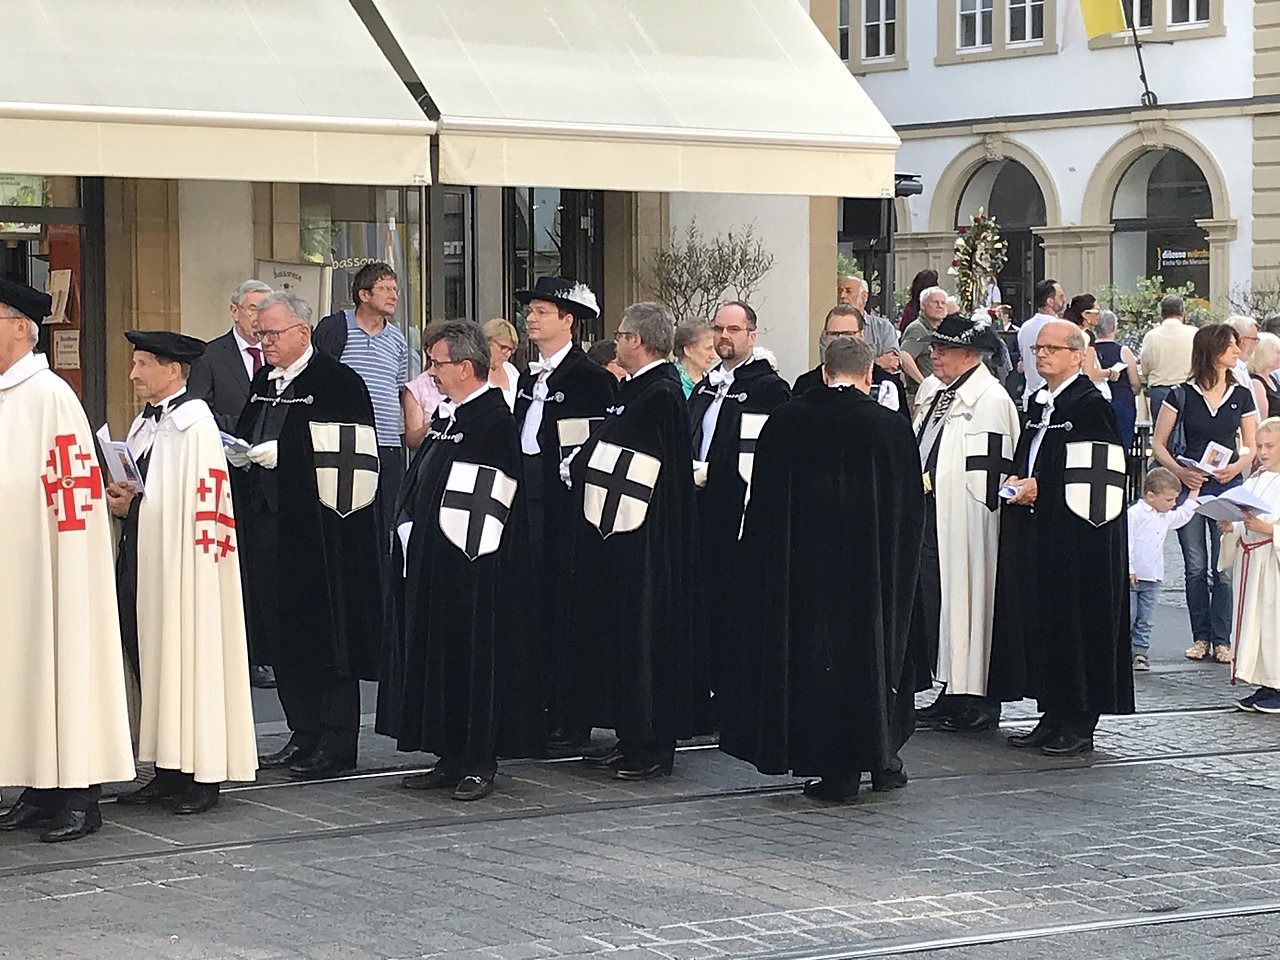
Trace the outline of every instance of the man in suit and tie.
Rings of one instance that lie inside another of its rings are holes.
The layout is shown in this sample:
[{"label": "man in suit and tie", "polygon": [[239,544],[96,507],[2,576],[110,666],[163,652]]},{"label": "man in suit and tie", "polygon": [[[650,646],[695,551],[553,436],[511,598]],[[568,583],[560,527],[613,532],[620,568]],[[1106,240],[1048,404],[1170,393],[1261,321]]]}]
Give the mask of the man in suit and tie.
[{"label": "man in suit and tie", "polygon": [[[255,328],[258,306],[273,290],[260,280],[249,279],[240,284],[231,295],[230,308],[232,327],[227,333],[209,342],[202,356],[192,362],[186,392],[193,398],[206,400],[220,430],[233,434],[248,399],[251,378],[263,367],[263,357]],[[253,687],[274,688],[276,684],[271,666],[254,665],[250,664],[250,679]],[[232,497],[239,493],[241,471],[232,470]],[[249,639],[251,653],[254,647],[252,634]]]},{"label": "man in suit and tie", "polygon": [[209,342],[204,355],[192,364],[188,385],[189,394],[208,403],[221,430],[233,434],[248,397],[250,380],[263,364],[262,354],[254,328],[259,304],[272,290],[266,283],[251,279],[241,283],[231,295],[230,308],[232,327],[227,333]]}]

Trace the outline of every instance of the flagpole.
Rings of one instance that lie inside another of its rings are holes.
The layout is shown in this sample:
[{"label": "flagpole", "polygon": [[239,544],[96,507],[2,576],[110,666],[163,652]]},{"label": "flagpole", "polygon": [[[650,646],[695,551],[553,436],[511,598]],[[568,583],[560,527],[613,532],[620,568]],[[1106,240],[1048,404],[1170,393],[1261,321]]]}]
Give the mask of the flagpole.
[{"label": "flagpole", "polygon": [[1141,106],[1152,107],[1158,105],[1158,99],[1156,95],[1150,88],[1145,70],[1137,24],[1137,5],[1135,4],[1133,12],[1129,18],[1131,31],[1134,43],[1134,47],[1138,62],[1140,78],[1144,87],[1144,91],[1140,99]]}]

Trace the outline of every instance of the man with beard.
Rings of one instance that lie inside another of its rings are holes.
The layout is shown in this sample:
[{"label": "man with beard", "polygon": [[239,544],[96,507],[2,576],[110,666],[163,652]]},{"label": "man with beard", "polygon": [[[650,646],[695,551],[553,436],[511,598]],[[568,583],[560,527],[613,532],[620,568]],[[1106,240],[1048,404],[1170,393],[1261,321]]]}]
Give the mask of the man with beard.
[{"label": "man with beard", "polygon": [[1050,319],[1040,326],[1031,349],[1043,386],[1031,395],[1026,425],[1015,454],[1008,501],[1002,517],[988,696],[1005,701],[1034,697],[1043,714],[1033,731],[1008,738],[1012,748],[1038,748],[1048,756],[1070,756],[1092,751],[1094,729],[1101,713],[1132,714],[1134,697],[1129,645],[1128,567],[1124,510],[1127,464],[1112,406],[1080,372],[1087,343],[1083,332],[1072,322]]},{"label": "man with beard", "polygon": [[596,562],[578,567],[574,588],[579,598],[570,610],[574,635],[582,639],[585,681],[593,687],[603,681],[611,722],[618,736],[617,749],[597,762],[623,780],[645,780],[671,773],[676,738],[706,727],[706,673],[696,615],[700,599],[688,417],[678,372],[668,359],[673,344],[674,324],[666,310],[656,303],[637,303],[625,309],[617,333],[617,359],[629,374],[622,382],[617,405],[565,467],[578,509],[588,524],[580,533]]},{"label": "man with beard", "polygon": [[402,785],[411,789],[452,788],[455,800],[478,800],[492,793],[498,753],[522,757],[542,752],[542,701],[536,694],[539,665],[529,646],[522,614],[526,597],[527,535],[523,524],[518,435],[501,392],[488,386],[489,346],[477,324],[453,320],[433,330],[427,337],[428,371],[447,400],[434,412],[431,429],[416,453],[397,513],[397,536],[387,594],[397,608],[388,642],[390,658],[379,689],[378,731],[396,738],[399,750],[433,752],[440,760],[430,772],[405,777]]},{"label": "man with beard", "polygon": [[[516,291],[516,299],[524,305],[528,336],[538,355],[519,379],[514,411],[521,446],[530,542],[535,641],[542,652],[550,748],[562,752],[580,749],[590,738],[591,699],[577,700],[591,687],[578,681],[584,655],[565,625],[569,607],[581,593],[575,584],[571,546],[585,529],[585,520],[558,476],[561,460],[584,443],[614,400],[618,382],[608,370],[590,361],[573,339],[577,323],[600,316],[596,299],[588,286],[556,277],[541,277],[531,290]],[[581,637],[583,643],[594,643],[594,638]]]},{"label": "man with beard", "polygon": [[[790,398],[790,389],[765,358],[753,356],[757,334],[757,315],[745,302],[735,301],[724,304],[715,315],[712,328],[720,363],[711,369],[694,390],[689,399],[695,478],[700,487],[696,496],[700,555],[712,559],[719,568],[735,568],[744,509],[749,495],[754,448],[758,434],[771,413]],[[708,577],[705,584],[707,591],[702,608],[707,616],[712,689],[716,688],[733,639],[740,627],[720,594],[718,580]]]},{"label": "man with beard", "polygon": [[[827,346],[838,337],[850,336],[866,340],[863,323],[866,319],[860,308],[847,304],[840,304],[828,311],[820,339],[820,354],[824,359]],[[888,409],[900,411],[906,417],[910,417],[905,391],[899,378],[895,375],[888,373],[877,363],[873,370],[872,398]],[[792,396],[797,397],[813,389],[825,386],[822,361],[818,366],[800,375],[792,388]]]},{"label": "man with beard", "polygon": [[[862,773],[869,771],[876,791],[903,787],[908,780],[897,753],[913,731],[915,655],[909,631],[923,520],[919,460],[907,421],[869,399],[873,353],[863,341],[842,337],[829,344],[823,370],[827,387],[812,390],[778,410],[764,427],[757,446],[752,499],[747,511],[742,548],[752,559],[752,588],[741,595],[745,615],[722,729],[721,750],[752,763],[763,773],[818,777],[805,785],[806,796],[838,803],[856,797]],[[838,558],[856,558],[857,575],[850,576],[851,565]]]}]

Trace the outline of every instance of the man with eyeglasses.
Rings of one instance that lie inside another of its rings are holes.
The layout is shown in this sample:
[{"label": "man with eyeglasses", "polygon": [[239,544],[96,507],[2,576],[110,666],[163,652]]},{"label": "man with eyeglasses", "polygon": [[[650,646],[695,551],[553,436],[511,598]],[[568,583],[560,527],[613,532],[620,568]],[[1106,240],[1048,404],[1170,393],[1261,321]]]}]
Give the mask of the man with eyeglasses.
[{"label": "man with eyeglasses", "polygon": [[404,335],[394,321],[398,300],[397,274],[388,263],[372,262],[361,267],[352,280],[352,307],[323,318],[315,327],[314,340],[316,347],[355,370],[365,382],[373,405],[381,467],[379,478],[383,543],[388,545],[397,493],[405,470],[402,442],[403,432],[401,390],[409,379],[409,349]]},{"label": "man with eyeglasses", "polygon": [[1240,347],[1240,356],[1233,368],[1232,372],[1237,382],[1244,386],[1252,392],[1252,380],[1249,373],[1248,362],[1256,349],[1259,341],[1259,330],[1257,322],[1251,317],[1240,315],[1234,315],[1227,318],[1227,324],[1235,330],[1238,336]]},{"label": "man with eyeglasses", "polygon": [[536,634],[545,661],[548,746],[558,753],[580,750],[590,740],[589,704],[581,702],[580,685],[573,680],[584,657],[577,643],[594,644],[595,638],[570,636],[565,624],[567,609],[582,594],[574,579],[574,563],[570,552],[575,533],[586,524],[560,479],[560,462],[583,443],[613,405],[618,383],[612,374],[592,361],[574,341],[575,326],[600,316],[595,295],[586,284],[557,277],[540,277],[532,289],[517,291],[516,298],[524,306],[528,338],[538,354],[518,380],[514,413],[520,436],[533,563]]},{"label": "man with eyeglasses", "polygon": [[275,292],[260,302],[257,325],[266,364],[252,380],[249,400],[235,434],[249,445],[246,453],[228,448],[228,460],[247,471],[241,532],[242,563],[247,567],[248,615],[253,656],[275,668],[279,696],[292,736],[282,749],[260,760],[263,769],[286,768],[297,778],[327,777],[356,767],[360,711],[359,679],[377,679],[381,646],[382,602],[380,572],[383,558],[377,501],[379,461],[374,413],[364,381],[354,370],[312,346],[311,307],[294,293]]},{"label": "man with eyeglasses", "polygon": [[[720,362],[703,377],[688,399],[697,494],[699,553],[722,567],[735,566],[743,515],[748,497],[753,459],[749,454],[767,417],[791,397],[790,389],[766,358],[753,355],[757,337],[757,314],[746,302],[730,301],[720,307],[713,318],[712,331]],[[732,612],[709,577],[704,607],[708,614],[708,630],[711,642],[711,681],[713,689],[720,683],[721,667],[729,655],[733,636],[741,626],[733,621]]]},{"label": "man with eyeglasses", "polygon": [[[798,397],[812,389],[824,387],[823,362],[828,345],[839,337],[847,336],[865,340],[865,314],[856,306],[842,303],[832,308],[827,314],[819,341],[820,359],[818,366],[800,375],[792,386],[792,397]],[[873,373],[872,396],[884,407],[902,412],[905,417],[910,418],[910,412],[901,380],[882,366],[878,358]]]},{"label": "man with eyeglasses", "polygon": [[1133,713],[1134,699],[1129,643],[1128,558],[1124,514],[1127,463],[1112,406],[1080,371],[1087,344],[1083,331],[1073,323],[1050,319],[1041,325],[1031,348],[1043,386],[1031,395],[1027,420],[1014,455],[1011,474],[999,493],[1003,499],[988,696],[1004,701],[1036,698],[1043,715],[1033,730],[1008,737],[1010,747],[1039,750],[1047,756],[1064,757],[1092,752],[1094,731],[1101,713]]}]

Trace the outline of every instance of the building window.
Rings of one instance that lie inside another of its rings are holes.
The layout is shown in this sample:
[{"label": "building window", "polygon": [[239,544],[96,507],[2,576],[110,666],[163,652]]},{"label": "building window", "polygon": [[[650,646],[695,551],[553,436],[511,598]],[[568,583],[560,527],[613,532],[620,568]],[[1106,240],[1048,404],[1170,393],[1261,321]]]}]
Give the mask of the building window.
[{"label": "building window", "polygon": [[842,60],[848,62],[850,58],[850,48],[849,35],[850,31],[849,8],[850,0],[839,0],[838,7],[838,19],[837,28],[839,53]]},{"label": "building window", "polygon": [[1152,27],[1153,21],[1153,0],[1122,0],[1126,21],[1131,28],[1134,24],[1135,10],[1137,18],[1136,25],[1139,29],[1148,29]]},{"label": "building window", "polygon": [[873,60],[895,57],[896,48],[896,0],[864,0],[863,46],[863,60]]},{"label": "building window", "polygon": [[1018,43],[1041,42],[1044,37],[1044,0],[1009,0],[1008,17],[1008,43],[1013,44]]},{"label": "building window", "polygon": [[959,0],[958,9],[959,20],[957,47],[962,50],[990,48],[992,42],[993,9],[994,0]]},{"label": "building window", "polygon": [[1210,18],[1209,5],[1209,0],[1170,0],[1169,22],[1171,26],[1202,24],[1208,23]]}]

